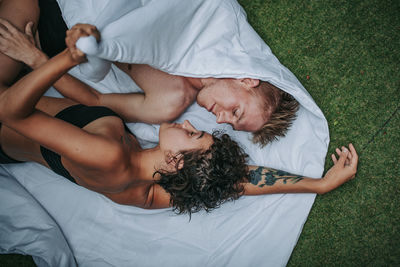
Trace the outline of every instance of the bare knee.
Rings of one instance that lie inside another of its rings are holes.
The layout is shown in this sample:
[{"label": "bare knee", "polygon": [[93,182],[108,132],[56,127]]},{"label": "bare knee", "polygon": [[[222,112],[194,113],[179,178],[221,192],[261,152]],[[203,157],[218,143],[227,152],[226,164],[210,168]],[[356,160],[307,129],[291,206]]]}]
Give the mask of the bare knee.
[{"label": "bare knee", "polygon": [[40,12],[38,0],[0,0],[0,17],[9,21],[20,30],[24,31],[27,23],[31,21],[34,23],[34,29],[36,29],[38,23]]},{"label": "bare knee", "polygon": [[[0,0],[0,17],[8,21],[20,30],[20,31],[25,32],[25,28],[26,24],[30,21],[34,23],[34,30],[36,30],[39,18],[39,8],[37,0]],[[5,87],[11,86],[16,79],[21,70],[22,64],[0,53],[0,90],[4,90],[4,86]]]}]

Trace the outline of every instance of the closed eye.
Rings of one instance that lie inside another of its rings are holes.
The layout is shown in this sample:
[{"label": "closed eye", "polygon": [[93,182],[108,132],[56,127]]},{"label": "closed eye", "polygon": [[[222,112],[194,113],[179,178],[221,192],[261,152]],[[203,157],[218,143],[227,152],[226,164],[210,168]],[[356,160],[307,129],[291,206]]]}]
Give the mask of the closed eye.
[{"label": "closed eye", "polygon": [[197,139],[199,139],[203,137],[205,132],[203,130]]},{"label": "closed eye", "polygon": [[237,109],[234,109],[232,113],[233,115],[233,116],[237,117],[238,111]]}]

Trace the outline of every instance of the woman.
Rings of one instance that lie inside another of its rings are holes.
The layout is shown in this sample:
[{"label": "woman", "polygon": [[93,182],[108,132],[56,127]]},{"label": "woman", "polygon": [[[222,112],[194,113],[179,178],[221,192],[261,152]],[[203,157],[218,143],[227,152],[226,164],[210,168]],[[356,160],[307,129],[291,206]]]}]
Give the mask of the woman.
[{"label": "woman", "polygon": [[[136,139],[129,131],[119,116],[107,107],[89,107],[76,104],[73,100],[44,97],[44,91],[58,80],[57,84],[62,84],[63,90],[74,90],[75,86],[82,87],[87,86],[72,77],[64,75],[68,70],[85,60],[85,55],[75,47],[75,38],[67,38],[67,49],[48,61],[1,93],[0,98],[0,121],[3,123],[0,134],[3,157],[10,161],[34,161],[52,169],[57,173],[84,187],[103,194],[118,203],[148,208],[164,208],[172,205],[178,213],[195,212],[201,209],[210,210],[217,207],[226,200],[235,199],[244,194],[251,195],[277,193],[293,193],[308,192],[325,193],[339,186],[355,176],[358,159],[354,148],[351,144],[349,152],[345,147],[337,151],[341,158],[332,157],[335,164],[327,173],[323,179],[312,179],[266,168],[245,165],[246,156],[234,142],[225,134],[220,137],[199,131],[186,121],[182,124],[161,124],[159,136],[160,142],[158,146],[152,149],[142,149]],[[11,47],[26,37],[7,21],[0,18],[0,51],[10,56],[16,57]],[[90,34],[90,28],[80,28]]]}]

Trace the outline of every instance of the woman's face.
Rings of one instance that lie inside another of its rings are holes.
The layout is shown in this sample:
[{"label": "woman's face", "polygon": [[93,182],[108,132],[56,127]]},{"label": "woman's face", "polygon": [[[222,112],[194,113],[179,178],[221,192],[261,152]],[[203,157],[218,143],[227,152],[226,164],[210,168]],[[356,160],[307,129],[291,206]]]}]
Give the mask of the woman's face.
[{"label": "woman's face", "polygon": [[186,120],[182,124],[174,123],[165,123],[161,124],[159,134],[159,142],[160,148],[166,151],[170,151],[173,153],[178,153],[183,151],[198,150],[207,150],[213,143],[213,139],[211,135],[203,131],[198,130]]}]

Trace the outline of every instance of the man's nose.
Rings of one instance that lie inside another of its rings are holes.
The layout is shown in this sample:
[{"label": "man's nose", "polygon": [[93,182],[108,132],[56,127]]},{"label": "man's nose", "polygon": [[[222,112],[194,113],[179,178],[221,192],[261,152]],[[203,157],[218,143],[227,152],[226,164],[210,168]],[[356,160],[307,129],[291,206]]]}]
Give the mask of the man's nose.
[{"label": "man's nose", "polygon": [[228,123],[232,122],[230,120],[229,114],[228,116],[227,112],[222,111],[218,113],[216,117],[217,117],[216,120],[217,123]]}]

